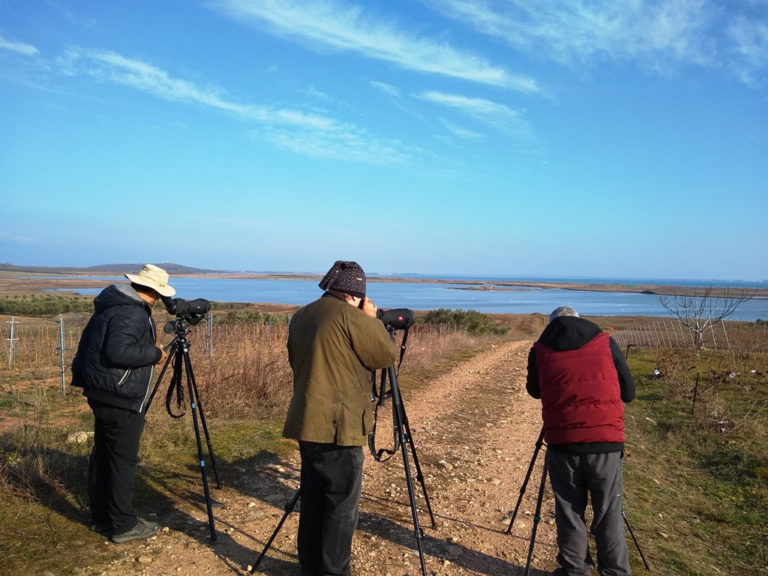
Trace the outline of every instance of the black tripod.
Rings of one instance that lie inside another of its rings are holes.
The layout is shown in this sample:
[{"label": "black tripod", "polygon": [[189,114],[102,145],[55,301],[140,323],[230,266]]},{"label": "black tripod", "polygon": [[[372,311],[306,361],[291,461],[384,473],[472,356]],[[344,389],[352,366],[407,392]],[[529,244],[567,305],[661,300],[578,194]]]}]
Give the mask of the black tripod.
[{"label": "black tripod", "polygon": [[[169,364],[173,366],[172,376],[166,397],[166,406],[169,414],[176,419],[184,416],[183,401],[182,370],[186,371],[187,388],[190,400],[200,466],[209,523],[211,540],[215,541],[217,537],[215,529],[208,480],[197,415],[198,410],[216,482],[216,488],[222,488],[216,468],[213,451],[189,353],[189,343],[186,337],[189,332],[189,326],[198,323],[202,317],[197,315],[183,315],[169,322],[164,329],[166,333],[175,332],[175,337],[167,347],[168,357],[159,375],[145,408],[146,413],[149,409]],[[171,407],[171,402],[175,391],[177,406],[183,409],[179,412],[174,412]]]},{"label": "black tripod", "polygon": [[[417,474],[417,480],[420,482],[433,529],[436,524],[424,482],[424,479],[413,442],[409,424],[402,401],[394,365],[381,371],[380,392],[376,394],[376,375],[374,371],[372,382],[372,396],[379,399],[378,406],[383,405],[387,397],[391,395],[393,402],[394,447],[390,450],[385,449],[375,450],[375,439],[376,419],[375,415],[373,429],[369,435],[369,447],[374,458],[379,462],[388,460],[400,447],[402,452],[416,539],[421,565],[422,575],[427,576],[422,543],[423,533],[419,523],[411,472],[407,453],[406,444],[410,446]],[[409,328],[416,320],[411,310],[396,309],[378,313],[380,318],[393,338],[396,329],[404,329],[404,334],[400,346],[400,363],[403,359]],[[300,488],[285,508],[285,512],[253,566],[252,571],[257,569],[285,521],[295,507],[300,497]],[[390,390],[387,394],[386,382],[389,378]],[[382,457],[384,453],[389,454],[387,458]]]},{"label": "black tripod", "polygon": [[[528,576],[530,573],[532,557],[538,525],[541,519],[541,510],[547,474],[547,455],[545,451],[545,456],[537,499],[526,567],[524,574]],[[514,510],[506,534],[510,534],[524,494],[539,452],[544,443],[544,429],[542,428],[536,443],[535,449],[519,494],[518,500]],[[633,541],[644,564],[646,570],[651,570],[635,536],[635,535],[622,506],[622,516]]]},{"label": "black tripod", "polygon": [[[385,449],[375,450],[375,422],[373,431],[369,437],[369,447],[375,459],[380,462],[388,460],[400,448],[402,453],[406,479],[415,534],[420,559],[422,575],[427,576],[422,542],[423,532],[419,524],[418,515],[411,472],[406,445],[409,445],[416,471],[416,479],[420,483],[433,529],[436,524],[424,481],[424,477],[419,462],[404,405],[402,399],[394,365],[381,372],[381,383],[378,406],[382,405],[386,397],[386,379],[389,378],[392,401],[394,446],[391,450]],[[407,335],[406,331],[401,348],[401,360]],[[384,458],[385,453],[390,456]]]}]

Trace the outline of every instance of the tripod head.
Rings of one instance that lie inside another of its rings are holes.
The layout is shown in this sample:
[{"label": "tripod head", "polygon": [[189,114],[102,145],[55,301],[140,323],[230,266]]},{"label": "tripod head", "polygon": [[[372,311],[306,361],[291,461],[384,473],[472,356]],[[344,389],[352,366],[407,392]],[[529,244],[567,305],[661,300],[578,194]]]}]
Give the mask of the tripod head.
[{"label": "tripod head", "polygon": [[185,338],[190,331],[190,326],[198,324],[203,317],[196,317],[192,318],[188,317],[177,317],[177,318],[169,320],[166,324],[163,329],[166,334],[175,334],[176,339]]}]

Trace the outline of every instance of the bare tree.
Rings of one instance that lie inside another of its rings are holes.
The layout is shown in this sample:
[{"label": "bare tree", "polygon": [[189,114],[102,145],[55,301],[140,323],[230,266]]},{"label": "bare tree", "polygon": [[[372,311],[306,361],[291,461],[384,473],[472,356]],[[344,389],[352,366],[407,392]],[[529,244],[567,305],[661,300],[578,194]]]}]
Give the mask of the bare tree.
[{"label": "bare tree", "polygon": [[694,288],[685,292],[676,291],[670,296],[662,295],[658,296],[659,302],[675,319],[691,333],[695,347],[699,349],[704,347],[703,333],[733,314],[742,303],[754,297],[756,291],[745,289],[734,290],[727,287],[716,291],[710,286],[705,288]]}]

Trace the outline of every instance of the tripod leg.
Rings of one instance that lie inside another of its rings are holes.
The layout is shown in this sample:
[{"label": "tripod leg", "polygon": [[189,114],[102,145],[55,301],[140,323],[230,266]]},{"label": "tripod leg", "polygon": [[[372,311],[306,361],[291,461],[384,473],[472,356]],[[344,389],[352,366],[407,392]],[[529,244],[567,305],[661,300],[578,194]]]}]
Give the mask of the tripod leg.
[{"label": "tripod leg", "polygon": [[543,443],[544,429],[542,428],[531,460],[523,483],[520,489],[519,496],[506,533],[510,534],[515,520],[524,494],[536,460],[540,449]]},{"label": "tripod leg", "polygon": [[193,400],[196,404],[199,411],[200,419],[204,433],[212,468],[216,482],[216,486],[219,490],[221,487],[221,482],[216,468],[216,464],[212,446],[203,409],[195,379],[190,364],[188,368],[188,373],[190,376],[194,392]]},{"label": "tripod leg", "polygon": [[190,398],[192,399],[191,404],[193,420],[202,479],[204,490],[211,537],[212,542],[218,538],[215,530],[213,513],[205,463],[203,452],[199,426],[197,416],[197,409],[194,395],[192,366],[187,346],[183,346],[184,360],[187,373],[187,381]]},{"label": "tripod leg", "polygon": [[165,373],[175,354],[178,347],[178,340],[175,338],[168,347],[168,355],[161,371],[156,381],[152,392],[143,408],[144,413],[146,414],[150,407]]},{"label": "tripod leg", "polygon": [[408,450],[406,446],[402,417],[403,412],[400,393],[393,367],[389,368],[392,391],[393,407],[394,419],[396,428],[400,436],[400,442],[406,479],[408,490],[416,540],[421,566],[422,576],[427,576],[425,561],[422,543],[422,531],[419,524],[418,515],[411,474],[408,456]]},{"label": "tripod leg", "polygon": [[290,502],[286,505],[284,514],[270,537],[260,555],[254,564],[251,571],[255,571],[258,567],[265,556],[273,541],[279,532],[286,519],[294,509],[297,502],[300,496],[300,489],[295,494]]},{"label": "tripod leg", "polygon": [[633,541],[644,564],[646,570],[650,571],[650,568],[636,538],[634,533],[622,506],[622,515],[629,532]]},{"label": "tripod leg", "polygon": [[430,517],[432,528],[436,528],[436,523],[435,519],[425,485],[424,478],[417,455],[416,450],[411,433],[410,427],[405,410],[404,406],[401,402],[401,416],[407,438],[407,442],[409,443],[416,471],[416,480],[420,483],[425,500],[426,507]]},{"label": "tripod leg", "polygon": [[547,469],[546,454],[545,456],[545,460],[542,472],[540,485],[534,517],[534,521],[532,531],[526,567],[524,574],[526,576],[530,575],[531,564],[533,552],[538,525],[542,517],[540,516],[547,473]]}]

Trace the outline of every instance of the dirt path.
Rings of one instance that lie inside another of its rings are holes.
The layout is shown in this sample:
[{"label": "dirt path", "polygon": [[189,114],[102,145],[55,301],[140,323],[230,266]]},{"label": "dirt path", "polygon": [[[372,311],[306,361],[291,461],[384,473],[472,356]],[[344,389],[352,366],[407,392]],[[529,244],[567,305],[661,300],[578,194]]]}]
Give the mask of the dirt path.
[{"label": "dirt path", "polygon": [[[530,480],[511,534],[506,533],[540,430],[540,404],[525,393],[525,365],[530,342],[513,342],[494,346],[413,394],[403,389],[405,410],[437,525],[433,528],[426,508],[421,484],[414,480],[419,522],[424,530],[423,549],[429,575],[478,574],[493,576],[523,574],[527,559],[540,473],[540,458]],[[176,514],[157,518],[165,528],[154,540],[121,546],[122,556],[107,567],[76,569],[75,574],[204,575],[247,574],[284,514],[284,507],[298,488],[298,454],[255,470],[243,470],[243,480],[211,494],[221,506],[214,509],[218,539],[211,543],[205,507],[198,496],[196,505],[180,503]],[[399,451],[390,461],[379,463],[366,451],[360,521],[353,545],[352,572],[358,576],[378,575],[385,576],[418,575],[421,571],[402,455]],[[298,514],[290,513],[256,573],[270,575],[297,575],[296,536]],[[554,530],[551,500],[546,499],[538,529],[532,574],[540,576],[555,568]],[[379,414],[376,447],[392,447],[391,417]],[[409,462],[415,475],[413,459],[409,451]]]}]

